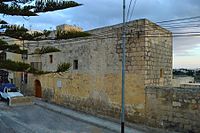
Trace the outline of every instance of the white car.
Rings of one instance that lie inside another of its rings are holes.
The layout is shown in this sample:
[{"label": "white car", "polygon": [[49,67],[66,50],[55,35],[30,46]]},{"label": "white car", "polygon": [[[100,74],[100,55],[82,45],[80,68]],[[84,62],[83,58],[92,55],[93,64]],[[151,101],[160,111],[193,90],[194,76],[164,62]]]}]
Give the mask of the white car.
[{"label": "white car", "polygon": [[17,87],[13,87],[15,86],[11,87],[8,87],[10,88],[6,87],[2,88],[2,90],[0,92],[0,97],[6,100],[7,100],[8,104],[9,104],[11,98],[18,97],[23,97],[23,93],[22,95],[19,90],[18,91]]}]

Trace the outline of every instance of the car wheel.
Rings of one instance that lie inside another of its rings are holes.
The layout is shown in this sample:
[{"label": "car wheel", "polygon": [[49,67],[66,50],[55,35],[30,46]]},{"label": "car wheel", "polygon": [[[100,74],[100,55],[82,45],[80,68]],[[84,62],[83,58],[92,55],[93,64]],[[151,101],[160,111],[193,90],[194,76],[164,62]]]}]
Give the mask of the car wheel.
[{"label": "car wheel", "polygon": [[6,101],[8,106],[9,106],[10,99],[9,101],[8,97]]},{"label": "car wheel", "polygon": [[0,96],[0,101],[4,100],[3,99],[1,95]]}]

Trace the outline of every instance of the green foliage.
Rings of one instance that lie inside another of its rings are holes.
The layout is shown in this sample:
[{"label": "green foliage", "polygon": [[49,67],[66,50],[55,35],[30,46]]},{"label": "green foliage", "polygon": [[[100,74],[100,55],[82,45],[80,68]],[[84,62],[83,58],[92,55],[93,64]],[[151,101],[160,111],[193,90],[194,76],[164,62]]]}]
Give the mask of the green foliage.
[{"label": "green foliage", "polygon": [[8,26],[10,25],[4,25],[6,26],[2,26],[2,28],[6,28],[5,35],[10,37],[20,39],[24,39],[25,41],[26,38],[30,38],[31,36],[32,35],[25,33],[29,30],[21,26],[16,25],[12,25]]},{"label": "green foliage", "polygon": [[48,47],[42,47],[41,49],[37,49],[35,52],[35,54],[42,54],[56,52],[60,52],[60,50],[56,48],[51,46],[46,46]]},{"label": "green foliage", "polygon": [[[194,70],[184,69],[180,69],[182,70],[173,70],[173,75],[177,75],[182,76],[180,75],[187,76],[194,76]],[[184,71],[186,72],[183,72]]]},{"label": "green foliage", "polygon": [[57,3],[59,2],[54,2],[48,1],[47,3],[41,2],[37,2],[36,4],[36,8],[35,12],[37,13],[42,12],[46,12],[51,11],[60,10],[73,7],[79,6],[82,4],[79,4],[73,1],[65,1],[61,2]]},{"label": "green foliage", "polygon": [[62,63],[58,65],[57,72],[64,72],[68,71],[71,66],[71,64],[69,63]]},{"label": "green foliage", "polygon": [[31,11],[29,10],[33,8],[32,6],[26,6],[23,8],[22,8],[19,6],[15,4],[12,4],[10,5],[0,2],[0,13],[10,15],[14,16],[12,15],[23,16],[37,16],[37,14]]},{"label": "green foliage", "polygon": [[44,30],[43,33],[45,36],[46,37],[52,32],[48,30]]},{"label": "green foliage", "polygon": [[65,9],[78,6],[82,5],[72,1],[55,2],[50,1],[44,2],[36,2],[36,5],[34,6],[24,6],[22,9],[19,4],[18,6],[19,1],[16,1],[14,2],[10,5],[4,2],[10,1],[12,0],[0,0],[0,14],[12,15],[21,16],[38,16],[37,13],[52,11]]},{"label": "green foliage", "polygon": [[0,24],[8,24],[6,21],[2,20],[0,20]]},{"label": "green foliage", "polygon": [[68,39],[82,37],[90,36],[92,34],[86,33],[88,32],[76,31],[67,31],[69,32],[58,30],[56,34],[56,39]]},{"label": "green foliage", "polygon": [[198,70],[197,72],[196,70],[195,77],[195,81],[199,83],[200,83],[200,70]]},{"label": "green foliage", "polygon": [[6,69],[14,71],[27,71],[29,68],[30,70],[29,71],[35,71],[35,69],[31,68],[32,67],[28,64],[20,62],[16,62],[9,60],[4,60],[6,61],[1,61],[0,64],[0,69]]},{"label": "green foliage", "polygon": [[0,39],[0,46],[3,45],[7,45],[7,42],[4,41]]},{"label": "green foliage", "polygon": [[45,35],[46,36],[48,36],[49,35],[51,31],[45,30],[44,29],[43,33],[39,32],[36,31],[32,34],[27,33],[28,31],[29,30],[21,26],[17,25],[2,25],[1,28],[6,28],[5,35],[13,38],[24,40],[39,40],[35,38]]},{"label": "green foliage", "polygon": [[9,52],[21,54],[27,54],[28,51],[26,50],[21,50],[19,46],[15,44],[13,45],[8,45],[7,42],[4,41],[0,39],[0,50],[5,50]]},{"label": "green foliage", "polygon": [[31,73],[36,74],[46,74],[50,72],[45,72],[37,70],[34,68],[29,64],[20,62],[16,62],[9,60],[4,60],[6,61],[1,61],[0,64],[0,69],[5,69],[13,71],[22,72],[22,71]]}]

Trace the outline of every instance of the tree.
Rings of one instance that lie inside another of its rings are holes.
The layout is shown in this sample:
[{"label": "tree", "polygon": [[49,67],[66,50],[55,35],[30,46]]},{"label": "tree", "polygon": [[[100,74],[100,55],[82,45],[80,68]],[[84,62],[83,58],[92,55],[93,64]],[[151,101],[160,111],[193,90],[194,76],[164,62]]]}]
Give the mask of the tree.
[{"label": "tree", "polygon": [[[76,7],[81,5],[83,5],[73,1],[59,0],[0,0],[0,14],[6,15],[17,16],[38,16],[39,13],[43,13],[51,11],[61,10],[69,8]],[[29,39],[31,40],[36,37],[40,35],[37,32],[36,34],[32,36],[23,32],[27,32],[21,29],[23,29],[21,26],[20,31],[21,30],[19,33],[19,29],[20,28],[13,27],[15,28],[11,27],[1,26],[1,28],[9,28],[6,32],[6,34],[12,37],[18,38],[20,37],[24,37],[21,39]],[[0,26],[1,24],[3,25],[7,24],[7,22],[3,20],[0,20]],[[45,32],[45,37],[48,33],[50,32]],[[15,32],[13,31],[18,31],[18,32],[13,33]]]},{"label": "tree", "polygon": [[61,10],[78,6],[82,5],[78,3],[73,1],[68,1],[60,0],[62,1],[54,0],[49,1],[43,0],[33,0],[35,1],[27,0],[0,0],[0,14],[8,15],[12,15],[12,16],[16,15],[17,16],[38,16],[38,13],[47,12],[52,11]]}]

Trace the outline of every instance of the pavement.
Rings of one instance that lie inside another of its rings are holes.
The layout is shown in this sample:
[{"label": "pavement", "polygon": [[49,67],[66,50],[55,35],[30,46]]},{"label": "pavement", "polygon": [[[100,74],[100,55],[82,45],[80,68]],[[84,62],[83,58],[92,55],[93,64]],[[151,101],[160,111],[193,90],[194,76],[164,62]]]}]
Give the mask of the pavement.
[{"label": "pavement", "polygon": [[[42,101],[35,99],[33,105],[17,106],[7,106],[5,102],[0,102],[0,133],[120,133],[120,124],[116,122],[107,119],[94,116],[79,112],[75,111],[62,107]],[[163,130],[149,128],[145,126],[133,125],[125,128],[125,133],[169,133]]]}]

